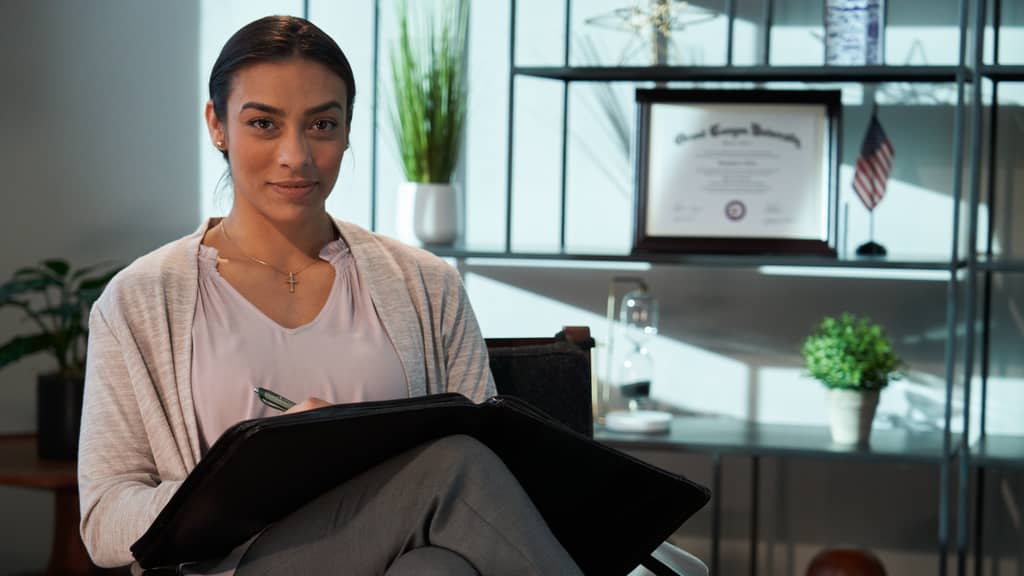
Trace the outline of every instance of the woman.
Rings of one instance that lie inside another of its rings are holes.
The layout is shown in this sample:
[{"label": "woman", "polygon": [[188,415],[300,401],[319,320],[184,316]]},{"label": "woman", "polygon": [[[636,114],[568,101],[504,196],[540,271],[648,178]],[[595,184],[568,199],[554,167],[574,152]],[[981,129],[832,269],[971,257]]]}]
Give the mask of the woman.
[{"label": "woman", "polygon": [[[307,410],[333,403],[405,397],[450,391],[479,401],[495,393],[484,344],[457,272],[436,257],[331,218],[324,209],[347,147],[356,88],[346,56],[328,36],[304,19],[271,16],[249,24],[228,40],[212,70],[206,116],[211,139],[227,160],[234,191],[231,213],[137,260],[114,279],[92,310],[79,465],[83,541],[95,562],[105,567],[131,563],[130,549],[221,432],[241,419],[272,415],[251,392],[256,385],[302,401],[289,411]],[[579,572],[499,458],[472,439],[452,436],[406,452],[321,496],[223,557],[189,567],[199,573],[273,574],[342,571],[347,574],[571,574]],[[324,447],[324,458],[345,457]]]}]

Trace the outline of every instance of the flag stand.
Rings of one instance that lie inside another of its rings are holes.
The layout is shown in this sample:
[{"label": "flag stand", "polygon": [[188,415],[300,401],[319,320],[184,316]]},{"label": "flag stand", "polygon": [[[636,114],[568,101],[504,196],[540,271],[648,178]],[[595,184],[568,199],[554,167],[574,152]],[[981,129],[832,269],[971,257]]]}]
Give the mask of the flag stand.
[{"label": "flag stand", "polygon": [[[854,176],[854,188],[869,211],[870,225],[869,241],[859,246],[855,253],[860,256],[884,256],[888,251],[880,244],[874,241],[874,211],[884,192],[893,153],[892,147],[877,120],[878,106],[872,90],[872,98],[871,121],[858,159],[857,170]],[[862,167],[865,175],[862,175]]]},{"label": "flag stand", "polygon": [[870,240],[857,248],[856,254],[862,256],[883,256],[887,254],[887,251],[884,246],[874,241],[874,212],[872,209],[869,213],[870,219]]}]

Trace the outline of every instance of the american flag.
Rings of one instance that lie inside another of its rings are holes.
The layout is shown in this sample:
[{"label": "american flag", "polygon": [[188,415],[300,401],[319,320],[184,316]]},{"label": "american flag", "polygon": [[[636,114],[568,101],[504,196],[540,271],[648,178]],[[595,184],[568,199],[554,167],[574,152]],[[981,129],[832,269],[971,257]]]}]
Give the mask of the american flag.
[{"label": "american flag", "polygon": [[880,202],[884,195],[889,174],[891,170],[894,156],[894,149],[885,134],[875,114],[873,113],[866,133],[857,162],[852,187],[870,212]]}]

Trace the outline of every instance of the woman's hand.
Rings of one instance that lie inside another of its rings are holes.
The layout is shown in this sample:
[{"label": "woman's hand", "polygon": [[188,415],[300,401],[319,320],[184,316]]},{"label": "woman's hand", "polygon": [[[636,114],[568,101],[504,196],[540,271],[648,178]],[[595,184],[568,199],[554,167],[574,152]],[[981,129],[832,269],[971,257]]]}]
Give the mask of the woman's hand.
[{"label": "woman's hand", "polygon": [[331,405],[331,403],[316,397],[310,397],[286,410],[283,414],[288,414],[302,412]]}]

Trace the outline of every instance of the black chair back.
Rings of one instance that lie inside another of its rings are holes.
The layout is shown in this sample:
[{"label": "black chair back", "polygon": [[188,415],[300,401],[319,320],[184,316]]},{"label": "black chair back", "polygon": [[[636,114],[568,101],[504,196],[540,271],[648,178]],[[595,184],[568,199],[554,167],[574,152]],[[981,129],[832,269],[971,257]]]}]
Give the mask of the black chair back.
[{"label": "black chair back", "polygon": [[591,364],[591,351],[595,342],[589,335],[589,329],[567,328],[552,338],[486,339],[491,367],[498,394],[515,396],[528,402],[572,429],[589,437],[593,436]]}]

